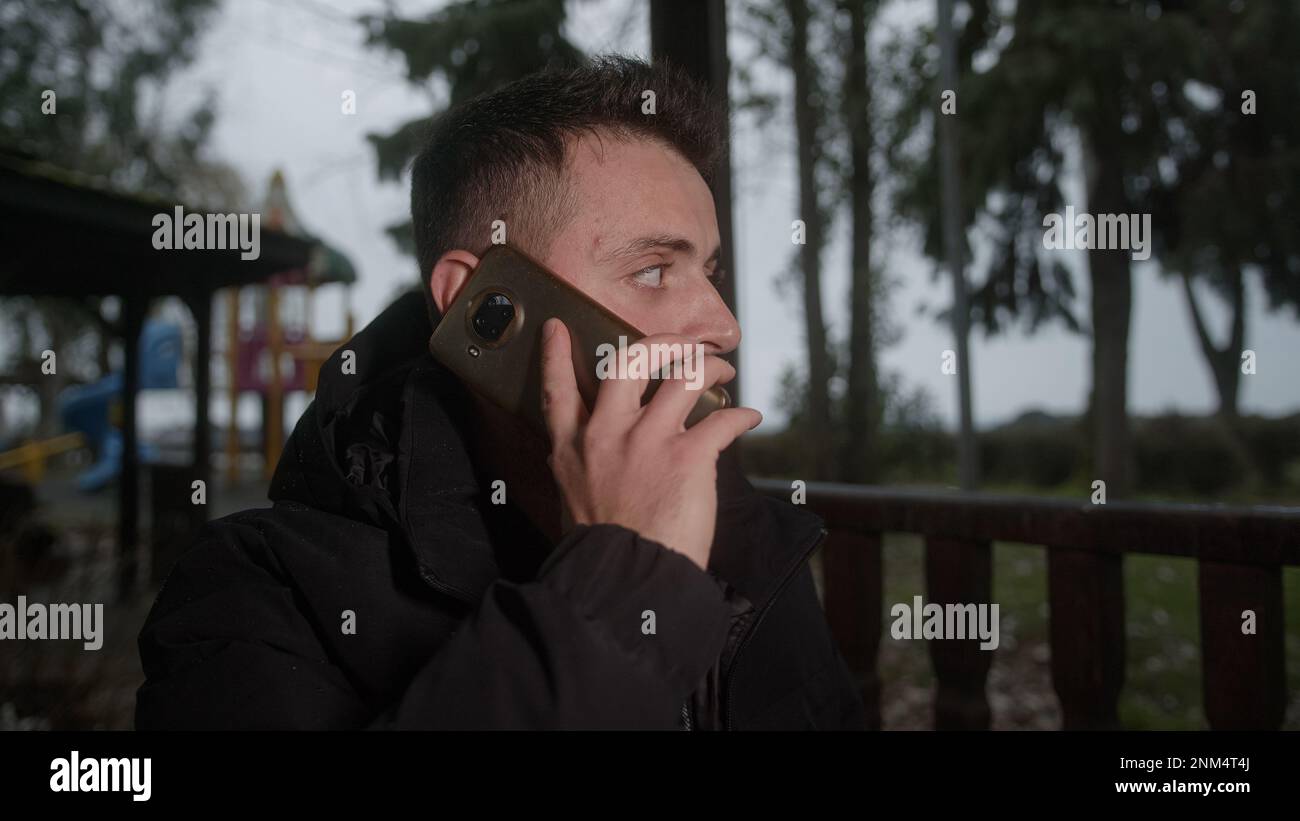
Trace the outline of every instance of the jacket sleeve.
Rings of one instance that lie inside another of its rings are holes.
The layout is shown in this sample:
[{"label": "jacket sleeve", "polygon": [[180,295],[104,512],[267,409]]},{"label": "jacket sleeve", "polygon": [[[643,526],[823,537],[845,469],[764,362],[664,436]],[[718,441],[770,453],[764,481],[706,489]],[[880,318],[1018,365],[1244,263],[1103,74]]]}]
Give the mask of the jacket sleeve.
[{"label": "jacket sleeve", "polygon": [[685,557],[617,525],[578,526],[558,544],[533,581],[520,584],[499,580],[491,585],[479,605],[415,675],[395,703],[380,712],[366,706],[339,667],[331,662],[290,584],[246,552],[227,545],[198,545],[224,552],[222,561],[203,563],[202,574],[179,567],[167,581],[139,639],[147,679],[137,698],[137,728],[424,729],[515,728],[675,728],[681,705],[717,659],[729,627],[729,608],[717,583]]}]

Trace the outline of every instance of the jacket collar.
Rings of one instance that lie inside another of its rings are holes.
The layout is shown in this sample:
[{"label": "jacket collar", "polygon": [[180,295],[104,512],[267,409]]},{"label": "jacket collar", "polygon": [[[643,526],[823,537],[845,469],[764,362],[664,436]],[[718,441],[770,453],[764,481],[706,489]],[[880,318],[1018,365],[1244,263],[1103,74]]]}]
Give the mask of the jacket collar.
[{"label": "jacket collar", "polygon": [[[501,572],[488,523],[482,513],[482,492],[470,452],[470,426],[466,415],[473,409],[460,381],[426,355],[408,378],[401,441],[401,524],[426,583],[468,603],[476,603]],[[504,537],[510,541],[529,537],[514,531]],[[501,550],[524,549],[523,544],[501,545]],[[511,530],[525,530],[517,520]]]}]

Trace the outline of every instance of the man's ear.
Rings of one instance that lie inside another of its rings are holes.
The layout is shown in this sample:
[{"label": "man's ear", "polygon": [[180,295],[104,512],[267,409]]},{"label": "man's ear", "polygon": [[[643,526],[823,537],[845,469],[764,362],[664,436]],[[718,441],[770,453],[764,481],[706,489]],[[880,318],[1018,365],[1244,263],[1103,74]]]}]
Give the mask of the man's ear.
[{"label": "man's ear", "polygon": [[429,287],[435,304],[440,314],[445,314],[448,306],[452,303],[469,277],[479,264],[479,258],[468,251],[458,249],[445,252],[434,265],[430,274]]}]

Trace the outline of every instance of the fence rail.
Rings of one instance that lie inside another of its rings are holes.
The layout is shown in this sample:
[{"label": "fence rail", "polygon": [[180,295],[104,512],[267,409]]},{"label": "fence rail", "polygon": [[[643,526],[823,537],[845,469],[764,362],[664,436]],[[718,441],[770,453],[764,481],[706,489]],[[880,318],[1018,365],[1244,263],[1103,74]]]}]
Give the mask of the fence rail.
[{"label": "fence rail", "polygon": [[[860,680],[870,724],[880,727],[880,681],[876,659],[883,630],[883,534],[890,532],[917,534],[925,540],[926,601],[938,604],[992,603],[992,542],[999,540],[1041,545],[1047,551],[1052,678],[1066,729],[1118,729],[1118,701],[1125,675],[1123,557],[1135,553],[1185,557],[1197,560],[1203,693],[1206,718],[1213,729],[1277,729],[1286,707],[1282,567],[1300,565],[1300,508],[1131,503],[1090,504],[1060,499],[902,490],[827,483],[808,483],[806,504],[825,519],[830,534],[823,552],[825,606],[829,622],[849,666]],[[985,687],[993,653],[979,649],[979,639],[928,642],[936,679],[935,729],[986,729],[990,724],[990,709]],[[789,501],[793,484],[779,480],[754,480],[760,491]],[[1242,633],[1242,614],[1247,609],[1256,613],[1255,634]]]}]

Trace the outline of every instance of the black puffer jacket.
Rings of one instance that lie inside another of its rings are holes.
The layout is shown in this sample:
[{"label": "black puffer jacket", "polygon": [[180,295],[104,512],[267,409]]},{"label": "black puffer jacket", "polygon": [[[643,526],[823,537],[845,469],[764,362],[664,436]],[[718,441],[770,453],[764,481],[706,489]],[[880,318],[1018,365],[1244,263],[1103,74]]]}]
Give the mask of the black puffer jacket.
[{"label": "black puffer jacket", "polygon": [[[342,374],[340,350],[325,364],[316,398],[298,423],[271,483],[273,506],[212,521],[170,574],[141,632],[139,644],[147,680],[138,693],[137,728],[861,728],[862,706],[818,604],[807,561],[825,533],[816,515],[759,494],[739,475],[721,472],[717,535],[708,574],[680,555],[617,525],[579,526],[552,547],[512,505],[490,504],[491,480],[477,476],[465,444],[467,397],[462,386],[425,352],[430,329],[423,299],[414,294],[399,300],[345,346],[356,355],[356,373]],[[644,612],[654,610],[655,632],[643,635]]]}]

